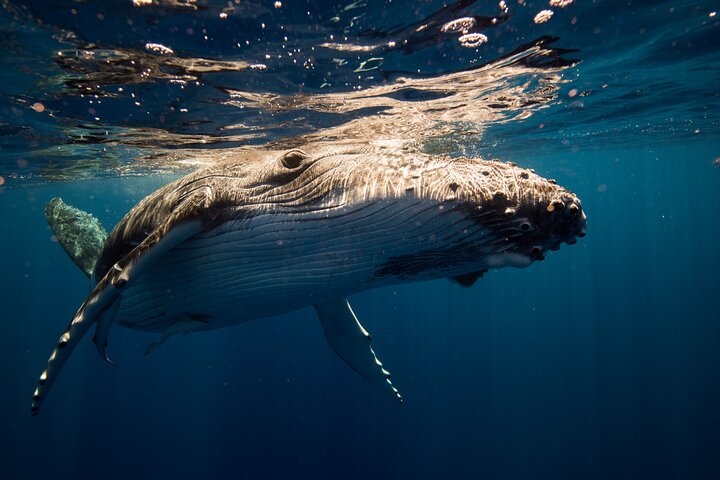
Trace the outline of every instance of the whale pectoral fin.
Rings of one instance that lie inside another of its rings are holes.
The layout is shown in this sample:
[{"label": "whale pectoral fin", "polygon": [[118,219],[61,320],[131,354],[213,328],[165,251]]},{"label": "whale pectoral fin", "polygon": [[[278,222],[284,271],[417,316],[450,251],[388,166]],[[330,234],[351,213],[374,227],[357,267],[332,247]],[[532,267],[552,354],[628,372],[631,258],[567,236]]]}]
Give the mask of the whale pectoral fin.
[{"label": "whale pectoral fin", "polygon": [[110,328],[117,314],[121,303],[121,297],[116,295],[98,316],[98,319],[96,325],[96,332],[93,338],[94,343],[100,356],[107,362],[114,366],[116,364],[107,356],[108,336]]},{"label": "whale pectoral fin", "polygon": [[166,337],[162,336],[157,340],[159,341],[149,343],[144,352],[144,355],[148,355],[152,353],[164,343],[169,337],[170,336]]},{"label": "whale pectoral fin", "polygon": [[[48,360],[47,366],[41,375],[36,389],[33,395],[32,414],[37,415],[40,407],[57,376],[74,349],[92,325],[103,318],[103,313],[111,314],[114,302],[128,283],[137,279],[159,257],[176,245],[202,231],[204,225],[200,219],[192,219],[179,224],[173,224],[170,219],[156,229],[133,250],[113,266],[97,284],[75,315],[56,345]],[[100,354],[104,354],[104,338],[115,315],[108,315],[107,323],[101,326],[98,339]]]},{"label": "whale pectoral fin", "polygon": [[389,372],[383,368],[372,347],[370,336],[360,323],[347,300],[343,297],[334,300],[314,305],[316,311],[323,328],[326,339],[335,352],[352,368],[372,384],[393,395],[402,403],[402,397],[391,381]]},{"label": "whale pectoral fin", "polygon": [[193,331],[208,323],[209,322],[200,315],[186,315],[181,317],[178,321],[167,328],[155,342],[151,342],[146,348],[144,355],[148,355],[153,352],[168,340],[172,336],[177,334],[184,335]]},{"label": "whale pectoral fin", "polygon": [[483,270],[481,271],[449,277],[449,280],[453,282],[458,284],[463,287],[468,288],[474,285],[483,275],[488,270]]}]

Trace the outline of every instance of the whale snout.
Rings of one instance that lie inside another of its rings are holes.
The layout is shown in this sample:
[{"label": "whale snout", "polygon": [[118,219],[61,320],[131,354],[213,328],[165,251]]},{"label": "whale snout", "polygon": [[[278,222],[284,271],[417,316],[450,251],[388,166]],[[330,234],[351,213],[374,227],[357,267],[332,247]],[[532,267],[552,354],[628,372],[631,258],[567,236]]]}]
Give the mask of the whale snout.
[{"label": "whale snout", "polygon": [[587,228],[587,217],[583,209],[581,202],[577,196],[568,191],[562,189],[545,202],[541,202],[535,206],[534,227],[532,232],[530,222],[520,224],[520,230],[528,229],[528,235],[523,236],[519,249],[533,260],[543,260],[548,250],[557,251],[563,243],[570,245],[577,243],[577,239],[585,236]]},{"label": "whale snout", "polygon": [[580,200],[576,195],[553,180],[542,177],[533,170],[521,167],[513,163],[461,157],[452,161],[443,169],[434,169],[426,174],[424,179],[425,191],[442,201],[456,204],[453,211],[458,211],[480,228],[476,230],[463,228],[462,245],[473,251],[473,255],[478,255],[486,268],[497,268],[501,266],[526,267],[536,261],[543,260],[548,252],[559,249],[562,244],[573,244],[587,232],[587,218]]},{"label": "whale snout", "polygon": [[575,244],[578,238],[585,236],[587,227],[587,218],[580,200],[575,194],[559,185],[553,180],[541,177],[532,170],[523,168],[511,163],[487,162],[479,165],[482,176],[478,175],[472,178],[478,184],[474,192],[479,192],[473,200],[476,221],[494,230],[495,236],[501,239],[502,243],[497,245],[499,251],[503,254],[500,263],[516,266],[526,266],[535,261],[543,260],[548,251],[558,250],[562,244]]}]

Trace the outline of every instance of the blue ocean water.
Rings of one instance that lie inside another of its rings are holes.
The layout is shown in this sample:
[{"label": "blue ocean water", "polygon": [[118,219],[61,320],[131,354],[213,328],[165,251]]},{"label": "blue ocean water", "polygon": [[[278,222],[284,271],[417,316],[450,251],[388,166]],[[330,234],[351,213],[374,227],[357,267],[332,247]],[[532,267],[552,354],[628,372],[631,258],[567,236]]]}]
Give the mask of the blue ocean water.
[{"label": "blue ocean water", "polygon": [[[507,14],[495,1],[429,2],[208,2],[181,1],[1,3],[0,222],[2,228],[0,346],[1,421],[0,478],[281,478],[700,479],[720,478],[720,357],[719,287],[720,181],[719,5],[715,2],[575,2],[563,7],[543,2],[507,1]],[[356,375],[333,354],[311,309],[215,331],[173,338],[153,355],[142,355],[154,335],[113,327],[109,350],[118,367],[105,365],[88,338],[76,350],[38,417],[30,417],[30,399],[51,348],[89,290],[87,281],[54,240],[42,214],[46,201],[55,196],[94,214],[109,228],[153,189],[236,148],[283,144],[319,131],[331,138],[349,121],[381,117],[389,123],[458,87],[446,76],[459,72],[479,80],[448,117],[429,118],[428,148],[452,155],[475,155],[517,162],[576,192],[589,218],[588,235],[527,269],[492,270],[469,290],[443,280],[372,290],[350,298],[406,401],[400,407]],[[421,82],[392,96],[361,93],[392,84],[399,78],[443,80],[445,91]],[[461,36],[481,32],[488,40],[474,48],[462,45]],[[459,18],[474,19],[467,33],[442,27]],[[548,22],[535,23],[537,13],[554,11]],[[333,103],[333,93],[346,97],[346,110]]]}]

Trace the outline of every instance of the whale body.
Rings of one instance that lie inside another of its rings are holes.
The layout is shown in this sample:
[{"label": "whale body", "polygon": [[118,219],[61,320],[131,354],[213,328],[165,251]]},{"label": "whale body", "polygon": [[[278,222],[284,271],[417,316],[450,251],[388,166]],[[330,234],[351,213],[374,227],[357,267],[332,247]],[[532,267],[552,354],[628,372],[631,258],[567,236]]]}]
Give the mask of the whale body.
[{"label": "whale body", "polygon": [[[463,286],[470,286],[488,270],[509,266],[524,267],[544,258],[547,252],[586,234],[586,217],[578,197],[559,185],[515,164],[472,158],[429,155],[400,148],[362,145],[312,145],[285,151],[247,151],[174,181],[143,199],[106,236],[101,226],[55,199],[48,205],[48,220],[68,253],[93,280],[94,287],[59,339],[33,395],[32,413],[36,415],[59,371],[85,333],[95,324],[94,342],[105,359],[111,324],[162,334],[148,349],[149,354],[172,334],[221,328],[313,305],[332,349],[363,377],[401,401],[401,396],[372,348],[369,335],[355,315],[346,298],[356,292],[389,285],[447,277]],[[86,222],[71,221],[82,215]]]}]

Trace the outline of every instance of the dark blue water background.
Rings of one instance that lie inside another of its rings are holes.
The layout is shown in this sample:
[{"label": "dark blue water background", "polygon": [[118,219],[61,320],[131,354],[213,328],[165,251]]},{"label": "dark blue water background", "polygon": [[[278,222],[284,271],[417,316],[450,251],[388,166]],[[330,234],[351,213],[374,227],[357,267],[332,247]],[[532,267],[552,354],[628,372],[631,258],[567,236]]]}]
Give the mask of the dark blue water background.
[{"label": "dark blue water background", "polygon": [[[720,201],[719,68],[716,2],[584,2],[557,10],[549,23],[537,25],[531,19],[546,3],[509,4],[513,17],[490,31],[484,50],[459,47],[456,36],[416,40],[418,49],[386,51],[381,69],[359,76],[353,70],[370,55],[342,52],[301,53],[318,68],[298,68],[288,56],[273,61],[288,36],[302,52],[340,33],[354,44],[405,35],[442,8],[442,3],[378,2],[351,10],[330,3],[256,4],[220,22],[223,4],[140,10],[129,2],[39,2],[23,6],[3,2],[0,104],[0,224],[1,228],[0,361],[0,478],[394,478],[588,479],[627,478],[720,478],[720,279]],[[492,123],[480,140],[461,147],[533,168],[579,194],[589,218],[588,236],[527,269],[491,271],[470,290],[443,280],[374,290],[350,299],[407,401],[400,407],[348,369],[327,346],[311,309],[218,331],[173,338],[152,356],[142,354],[155,336],[115,327],[109,341],[117,369],[102,363],[88,338],[78,347],[38,417],[30,417],[30,397],[53,344],[89,290],[86,279],[66,257],[43,219],[44,204],[55,195],[98,216],[107,227],[115,224],[136,201],[189,168],[170,162],[204,151],[272,141],[343,123],[343,115],[293,110],[263,117],[260,109],[232,107],[224,88],[287,94],[347,91],[391,81],[397,74],[436,75],[490,61],[545,34],[559,37],[553,44],[581,63],[564,67],[558,94],[528,117]],[[112,78],[93,76],[102,61],[78,67],[58,62],[56,52],[109,51],[153,58],[143,47],[148,41],[170,45],[180,57],[264,63],[267,69],[206,73],[182,86],[158,75],[146,80],[125,68],[112,71]],[[498,15],[495,2],[467,2],[462,14]],[[240,136],[240,122],[262,135],[251,140]],[[81,92],[89,78],[97,83],[90,97]],[[329,69],[344,58],[350,66]],[[167,141],[178,157],[167,156]]]}]

